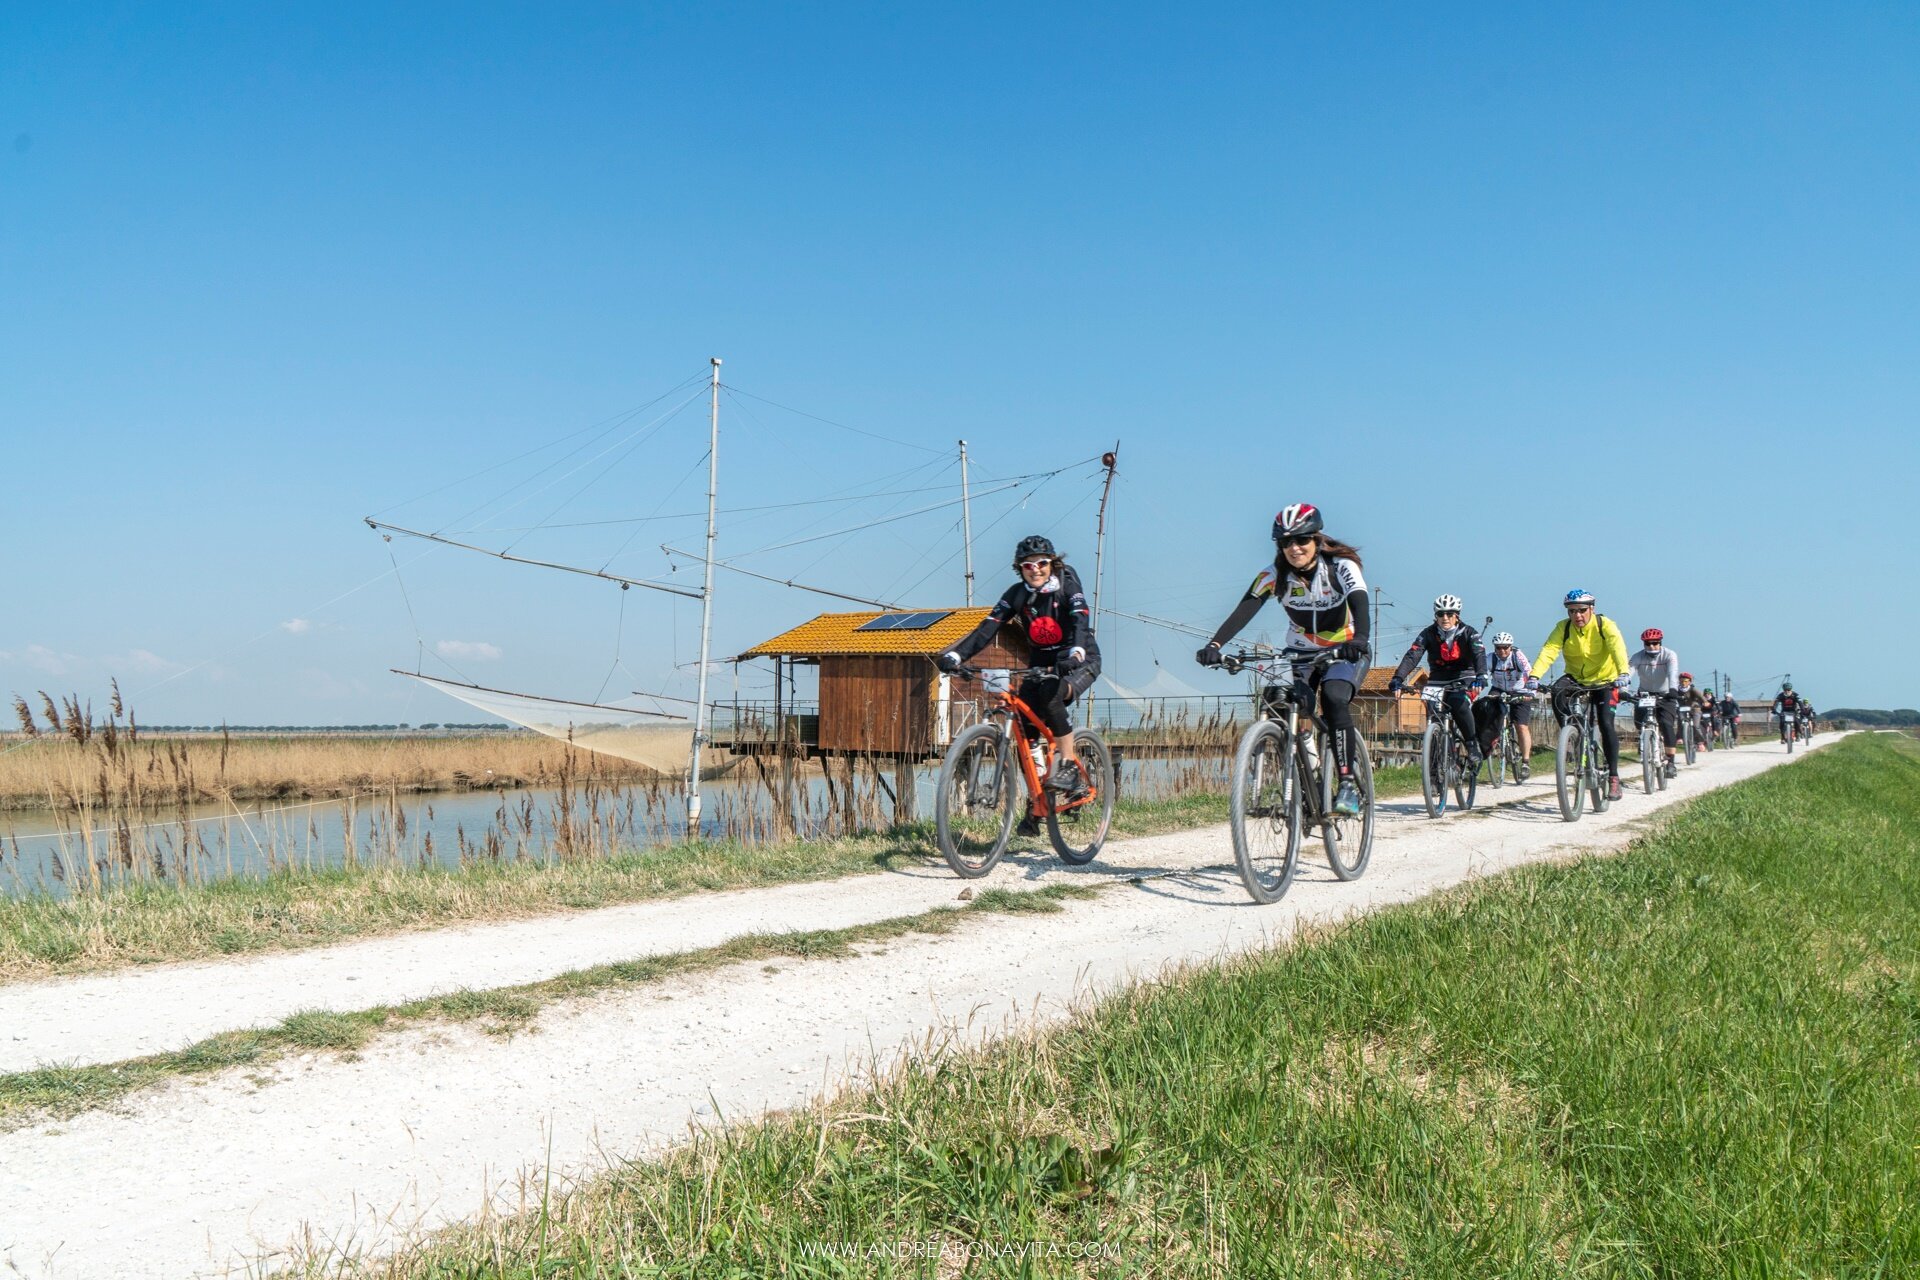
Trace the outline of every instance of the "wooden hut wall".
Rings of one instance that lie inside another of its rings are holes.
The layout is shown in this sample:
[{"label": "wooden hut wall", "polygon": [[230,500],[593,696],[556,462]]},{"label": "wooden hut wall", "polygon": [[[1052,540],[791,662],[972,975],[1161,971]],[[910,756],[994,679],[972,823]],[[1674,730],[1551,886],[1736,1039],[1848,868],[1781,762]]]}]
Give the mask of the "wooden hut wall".
[{"label": "wooden hut wall", "polygon": [[824,751],[841,751],[920,754],[929,749],[936,669],[927,658],[863,655],[821,657],[819,698],[821,710],[819,748]]}]

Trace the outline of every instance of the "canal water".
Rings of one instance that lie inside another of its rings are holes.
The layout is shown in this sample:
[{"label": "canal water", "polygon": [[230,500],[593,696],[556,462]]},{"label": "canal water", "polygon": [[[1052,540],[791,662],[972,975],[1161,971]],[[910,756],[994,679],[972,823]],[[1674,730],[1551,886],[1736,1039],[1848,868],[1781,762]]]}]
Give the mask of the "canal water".
[{"label": "canal water", "polygon": [[[208,881],[281,872],[373,864],[457,866],[474,862],[592,857],[670,844],[685,835],[685,793],[679,786],[534,789],[379,795],[291,804],[205,805],[153,812],[125,824],[88,823],[78,815],[29,810],[0,814],[0,894],[65,896],[78,887],[137,879]],[[763,783],[736,775],[703,782],[702,834],[712,838],[766,839],[772,832],[772,797]],[[1120,794],[1167,796],[1203,778],[1225,779],[1224,761],[1212,758],[1128,760],[1122,762]],[[796,792],[794,807],[800,836],[830,835],[846,829],[844,792],[813,771]],[[889,793],[864,771],[854,784],[856,821],[884,823],[895,807]],[[916,813],[932,817],[936,765],[915,773]]]}]

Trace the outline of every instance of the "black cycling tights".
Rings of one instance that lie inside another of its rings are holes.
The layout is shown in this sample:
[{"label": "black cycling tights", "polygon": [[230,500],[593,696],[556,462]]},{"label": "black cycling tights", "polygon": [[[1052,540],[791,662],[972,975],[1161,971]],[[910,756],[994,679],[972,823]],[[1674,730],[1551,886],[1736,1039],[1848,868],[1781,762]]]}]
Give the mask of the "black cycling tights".
[{"label": "black cycling tights", "polygon": [[1588,695],[1592,715],[1597,723],[1606,760],[1609,779],[1619,775],[1619,747],[1615,708],[1616,702],[1613,689],[1594,691]]},{"label": "black cycling tights", "polygon": [[1325,680],[1320,683],[1320,703],[1323,717],[1331,730],[1334,755],[1339,774],[1344,777],[1350,773],[1351,735],[1354,726],[1351,703],[1356,687],[1348,680]]}]

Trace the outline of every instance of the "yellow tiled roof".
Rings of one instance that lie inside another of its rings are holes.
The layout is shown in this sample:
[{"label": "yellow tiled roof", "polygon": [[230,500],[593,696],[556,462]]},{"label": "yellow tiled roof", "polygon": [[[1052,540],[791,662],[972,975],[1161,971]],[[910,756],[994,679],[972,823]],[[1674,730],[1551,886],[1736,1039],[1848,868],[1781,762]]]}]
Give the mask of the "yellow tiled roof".
[{"label": "yellow tiled roof", "polygon": [[934,609],[919,610],[899,609],[824,614],[742,652],[739,659],[767,656],[900,655],[936,655],[948,649],[972,631],[990,612],[986,607],[952,609],[945,618],[923,629],[904,631],[891,630],[861,631],[857,628],[887,613],[938,612]]}]

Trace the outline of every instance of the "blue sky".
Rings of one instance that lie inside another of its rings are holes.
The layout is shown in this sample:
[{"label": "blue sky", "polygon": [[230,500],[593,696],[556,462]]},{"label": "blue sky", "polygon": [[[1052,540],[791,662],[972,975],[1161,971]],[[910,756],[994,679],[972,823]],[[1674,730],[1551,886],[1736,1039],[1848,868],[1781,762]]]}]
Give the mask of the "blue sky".
[{"label": "blue sky", "polygon": [[[722,507],[748,507],[884,489],[873,501],[728,516],[721,554],[853,594],[915,584],[912,604],[959,601],[953,508],[839,539],[750,556],[761,547],[940,499],[958,480],[944,453],[964,435],[979,479],[1054,469],[1122,441],[1107,603],[1211,628],[1268,553],[1273,510],[1306,499],[1363,550],[1397,636],[1447,590],[1536,646],[1567,586],[1588,585],[1629,632],[1658,623],[1693,671],[1730,670],[1746,693],[1788,670],[1820,705],[1920,706],[1920,683],[1896,646],[1914,631],[1912,494],[1920,381],[1920,11],[1906,5],[1511,7],[1071,6],[336,6],[63,6],[0,12],[0,422],[9,474],[0,691],[101,691],[116,673],[148,722],[339,722],[462,718],[466,711],[385,673],[427,654],[425,670],[571,697],[690,687],[695,612],[682,602],[397,542],[391,549],[358,522],[367,513],[645,577],[666,569],[659,542],[697,538],[699,521],[523,530],[699,508],[705,419],[695,403],[643,441],[509,511],[482,505],[562,450],[464,478],[642,405],[724,356]],[[1095,481],[1082,466],[975,508],[982,594],[999,591],[1012,539],[1043,530],[1090,565]],[[715,648],[730,654],[833,603],[722,576]],[[1103,633],[1110,673],[1136,687],[1156,672],[1220,693],[1182,635],[1113,621]],[[783,412],[765,400],[861,428],[900,445]]]}]

